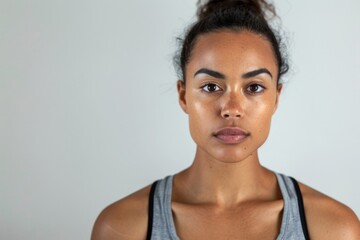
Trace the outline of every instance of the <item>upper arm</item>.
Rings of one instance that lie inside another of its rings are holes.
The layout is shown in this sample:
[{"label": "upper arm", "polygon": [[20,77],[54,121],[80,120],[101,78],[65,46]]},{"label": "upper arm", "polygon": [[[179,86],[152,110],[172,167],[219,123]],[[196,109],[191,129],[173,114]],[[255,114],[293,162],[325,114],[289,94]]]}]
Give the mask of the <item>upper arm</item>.
[{"label": "upper arm", "polygon": [[360,240],[360,222],[358,218],[354,212],[349,208],[346,206],[341,206],[342,209],[339,209],[340,213],[338,217],[337,222],[341,222],[343,224],[340,224],[341,228],[340,227],[339,231],[342,235],[342,239],[347,239],[352,240],[352,239],[356,240]]},{"label": "upper arm", "polygon": [[345,236],[341,239],[358,240],[360,239],[360,224],[359,220],[353,212],[353,215],[348,217],[350,218],[346,220],[346,224],[343,228],[343,236]]},{"label": "upper arm", "polygon": [[325,222],[327,222],[327,227],[329,230],[330,237],[327,239],[334,239],[355,240],[359,240],[360,238],[360,224],[359,220],[355,214],[352,210],[344,206],[340,206],[338,207],[340,208],[333,210],[338,212],[334,216],[329,216],[329,219]]},{"label": "upper arm", "polygon": [[110,205],[102,211],[95,222],[92,233],[91,240],[120,240],[124,239],[128,240],[135,239],[145,239],[147,234],[148,208],[148,198],[149,188],[147,187],[121,200]]},{"label": "upper arm", "polygon": [[330,240],[333,239],[356,240],[360,239],[360,224],[359,220],[355,214],[350,208],[339,202],[304,185],[300,185],[304,201],[305,213],[310,236],[311,239],[326,239]]},{"label": "upper arm", "polygon": [[94,225],[92,233],[91,240],[113,240],[117,239],[119,240],[126,239],[124,235],[122,232],[121,226],[119,226],[119,221],[121,221],[121,217],[117,219],[111,211],[111,209],[105,208],[98,217]]}]

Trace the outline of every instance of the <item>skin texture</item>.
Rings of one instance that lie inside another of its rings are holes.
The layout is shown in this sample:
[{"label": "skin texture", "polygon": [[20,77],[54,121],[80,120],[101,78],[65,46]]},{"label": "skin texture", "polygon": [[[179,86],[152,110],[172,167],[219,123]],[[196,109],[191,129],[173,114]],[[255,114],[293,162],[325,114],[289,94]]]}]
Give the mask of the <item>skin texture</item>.
[{"label": "skin texture", "polygon": [[[244,239],[275,239],[279,233],[283,208],[283,201],[274,173],[260,165],[257,150],[266,140],[269,134],[271,119],[277,108],[282,85],[277,84],[277,67],[270,44],[267,40],[256,34],[248,32],[222,31],[203,35],[198,38],[186,69],[186,84],[180,81],[177,84],[180,105],[184,112],[188,114],[190,133],[197,147],[193,165],[175,175],[173,184],[172,203],[174,222],[178,236],[182,239],[239,239],[239,235]],[[360,226],[358,218],[348,207],[300,183],[300,187],[304,200],[306,216],[311,239],[360,239]],[[106,208],[100,215],[95,223],[92,235],[92,240],[129,239],[145,239],[147,228],[147,210],[150,185],[124,198]],[[225,127],[236,127],[243,130],[247,137],[239,143],[224,143],[213,135]],[[248,77],[249,73],[259,69],[266,69],[268,73],[264,72]],[[207,69],[221,74],[210,74],[206,71],[196,74],[200,69]]]}]

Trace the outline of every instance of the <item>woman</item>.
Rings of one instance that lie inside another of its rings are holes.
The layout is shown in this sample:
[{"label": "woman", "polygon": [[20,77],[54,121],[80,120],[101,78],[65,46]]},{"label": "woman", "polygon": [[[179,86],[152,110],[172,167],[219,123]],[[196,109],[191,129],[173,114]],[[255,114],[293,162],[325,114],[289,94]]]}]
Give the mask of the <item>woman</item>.
[{"label": "woman", "polygon": [[289,70],[281,52],[279,40],[266,21],[265,12],[274,12],[272,7],[263,0],[221,1],[211,0],[198,8],[198,20],[188,31],[184,40],[178,62],[181,79],[177,83],[180,106],[189,117],[190,133],[197,146],[194,160],[191,166],[173,176],[169,176],[122,199],[106,208],[97,219],[93,230],[92,239],[263,239],[360,239],[360,227],[359,220],[349,208],[334,200],[287,176],[273,172],[260,165],[257,150],[264,143],[268,136],[272,117],[277,108],[282,87],[281,76]]}]

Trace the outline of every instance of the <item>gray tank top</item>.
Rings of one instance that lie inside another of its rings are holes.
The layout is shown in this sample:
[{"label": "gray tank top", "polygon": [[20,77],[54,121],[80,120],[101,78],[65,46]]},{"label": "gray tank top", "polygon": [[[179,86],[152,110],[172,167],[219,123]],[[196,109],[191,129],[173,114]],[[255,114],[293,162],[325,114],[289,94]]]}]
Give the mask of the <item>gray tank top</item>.
[{"label": "gray tank top", "polygon": [[[171,175],[154,183],[151,190],[149,200],[149,213],[148,232],[147,239],[156,240],[177,240],[181,239],[177,236],[172,214],[171,205],[172,186],[173,176]],[[277,179],[283,198],[284,203],[283,214],[280,232],[276,240],[304,240],[309,239],[306,223],[302,198],[297,182],[292,178],[276,172]]]}]

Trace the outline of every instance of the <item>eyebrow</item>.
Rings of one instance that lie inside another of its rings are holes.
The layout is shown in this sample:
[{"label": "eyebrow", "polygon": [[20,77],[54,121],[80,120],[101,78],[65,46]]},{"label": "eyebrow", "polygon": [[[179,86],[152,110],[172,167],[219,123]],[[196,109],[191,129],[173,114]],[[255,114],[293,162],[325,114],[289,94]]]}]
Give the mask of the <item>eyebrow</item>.
[{"label": "eyebrow", "polygon": [[215,78],[221,79],[225,79],[225,75],[219,72],[205,68],[202,68],[198,70],[194,75],[194,77],[199,74],[206,74]]},{"label": "eyebrow", "polygon": [[268,74],[272,79],[273,77],[269,70],[265,68],[262,68],[252,71],[246,73],[242,75],[242,77],[247,79],[250,78],[254,77],[260,74],[264,74],[262,73]]},{"label": "eyebrow", "polygon": [[[194,75],[194,77],[199,74],[206,74],[215,78],[221,79],[225,79],[226,78],[224,74],[217,71],[212,70],[205,68],[200,68]],[[263,73],[268,74],[272,79],[273,77],[271,73],[268,69],[264,68],[260,68],[246,73],[241,76],[246,79],[251,78]]]}]

